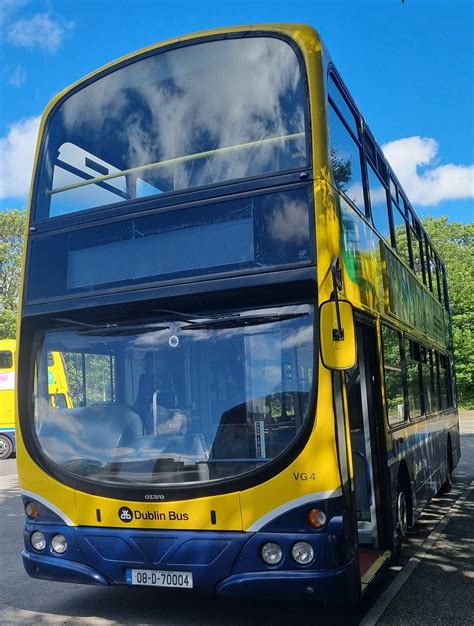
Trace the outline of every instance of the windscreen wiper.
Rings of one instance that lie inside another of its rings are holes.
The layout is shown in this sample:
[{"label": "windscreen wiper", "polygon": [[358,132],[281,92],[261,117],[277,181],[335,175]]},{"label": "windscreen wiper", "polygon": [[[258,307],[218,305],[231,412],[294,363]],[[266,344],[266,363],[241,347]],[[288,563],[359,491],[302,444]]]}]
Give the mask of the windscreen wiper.
[{"label": "windscreen wiper", "polygon": [[301,312],[297,313],[277,314],[267,314],[243,316],[239,314],[235,314],[201,321],[197,321],[185,326],[181,327],[181,330],[214,329],[252,326],[265,324],[308,316],[308,312]]},{"label": "windscreen wiper", "polygon": [[158,332],[164,330],[169,330],[169,326],[164,326],[157,323],[148,323],[142,324],[136,323],[138,324],[108,324],[101,327],[99,326],[78,331],[78,335],[89,336],[111,336],[115,335],[120,336]]},{"label": "windscreen wiper", "polygon": [[136,334],[137,331],[142,333],[153,332],[164,330],[168,330],[169,326],[164,326],[159,323],[137,323],[129,324],[125,323],[111,322],[101,325],[91,324],[68,318],[53,318],[54,321],[63,322],[79,327],[81,330],[77,331],[79,335],[91,336],[96,335],[119,335]]}]

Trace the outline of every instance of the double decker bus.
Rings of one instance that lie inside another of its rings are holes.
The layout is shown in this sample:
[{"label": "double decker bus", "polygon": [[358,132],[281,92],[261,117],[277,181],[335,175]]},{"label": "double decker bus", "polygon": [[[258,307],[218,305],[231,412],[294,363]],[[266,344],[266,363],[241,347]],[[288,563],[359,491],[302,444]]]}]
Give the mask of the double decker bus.
[{"label": "double decker bus", "polygon": [[6,459],[12,456],[15,452],[15,429],[14,406],[15,372],[14,369],[14,356],[16,344],[14,340],[5,340],[0,340],[0,460]]},{"label": "double decker bus", "polygon": [[[389,558],[396,559],[407,530],[436,491],[449,488],[460,453],[445,267],[340,77],[315,29],[300,24],[222,29],[174,39],[127,56],[80,81],[51,101],[41,123],[31,195],[19,332],[18,441],[19,478],[26,513],[24,567],[35,578],[103,585],[150,585],[230,595],[356,602]],[[73,406],[53,408],[48,401],[48,358],[55,352],[64,359]]]}]

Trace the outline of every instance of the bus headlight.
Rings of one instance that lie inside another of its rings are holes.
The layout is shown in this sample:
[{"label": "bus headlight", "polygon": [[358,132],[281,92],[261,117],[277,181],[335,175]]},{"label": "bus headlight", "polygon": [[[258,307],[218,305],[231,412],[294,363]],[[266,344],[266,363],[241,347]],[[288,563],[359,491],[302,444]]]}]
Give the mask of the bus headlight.
[{"label": "bus headlight", "polygon": [[67,547],[67,541],[65,537],[61,534],[58,534],[53,536],[51,543],[52,548],[55,552],[59,554],[63,554],[66,551]]},{"label": "bus headlight", "polygon": [[291,553],[294,560],[298,563],[304,565],[310,563],[314,558],[314,550],[311,544],[303,541],[299,541],[293,545]]},{"label": "bus headlight", "polygon": [[279,563],[283,557],[283,551],[281,547],[276,543],[272,542],[268,542],[263,545],[261,549],[261,555],[264,562],[270,565],[274,565]]},{"label": "bus headlight", "polygon": [[36,532],[33,532],[30,538],[31,543],[34,549],[38,551],[42,551],[45,549],[46,545],[46,541],[45,537],[43,533],[38,531],[34,531]]}]

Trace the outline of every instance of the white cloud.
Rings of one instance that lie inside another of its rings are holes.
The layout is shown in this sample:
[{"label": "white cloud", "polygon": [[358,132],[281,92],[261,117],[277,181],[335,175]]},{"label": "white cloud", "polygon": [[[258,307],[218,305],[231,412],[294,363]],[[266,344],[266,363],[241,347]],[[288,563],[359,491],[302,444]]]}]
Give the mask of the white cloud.
[{"label": "white cloud", "polygon": [[9,84],[17,88],[19,88],[25,81],[27,76],[26,71],[22,66],[17,66],[10,75],[8,79]]},{"label": "white cloud", "polygon": [[28,19],[20,19],[9,24],[6,30],[6,38],[12,43],[18,46],[29,48],[39,47],[53,53],[58,50],[62,43],[65,36],[74,27],[74,23],[52,17],[50,13],[39,13]]},{"label": "white cloud", "polygon": [[26,201],[28,195],[33,166],[35,150],[41,116],[24,119],[10,126],[8,133],[5,137],[0,138],[0,199],[9,198],[15,198]]},{"label": "white cloud", "polygon": [[474,198],[474,165],[457,165],[453,164],[437,165],[437,157],[439,149],[439,145],[434,139],[415,136],[392,141],[382,146],[385,155],[404,188],[410,200],[415,204],[421,206],[434,206],[443,201]]},{"label": "white cloud", "polygon": [[10,16],[12,14],[16,12],[20,8],[26,4],[28,0],[0,0],[0,24],[4,23]]}]

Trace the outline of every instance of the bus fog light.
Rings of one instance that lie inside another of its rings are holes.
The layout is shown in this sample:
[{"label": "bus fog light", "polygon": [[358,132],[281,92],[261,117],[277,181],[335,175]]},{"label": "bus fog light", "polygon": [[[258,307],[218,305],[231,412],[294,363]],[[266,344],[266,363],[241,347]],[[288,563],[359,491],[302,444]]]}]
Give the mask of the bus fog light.
[{"label": "bus fog light", "polygon": [[272,565],[278,564],[282,560],[283,556],[283,551],[281,547],[276,543],[272,542],[268,542],[262,546],[261,553],[262,558],[265,563]]},{"label": "bus fog light", "polygon": [[293,559],[300,564],[307,564],[314,560],[314,550],[312,546],[306,542],[302,541],[294,544],[291,551]]},{"label": "bus fog light", "polygon": [[37,531],[33,533],[32,534],[30,538],[31,543],[34,549],[38,551],[42,551],[45,549],[46,545],[46,540],[44,534],[41,532]]},{"label": "bus fog light", "polygon": [[32,519],[36,519],[38,517],[39,513],[38,507],[36,503],[32,502],[28,502],[25,507],[25,511],[28,518]]},{"label": "bus fog light", "polygon": [[63,554],[66,551],[67,547],[67,541],[65,537],[61,534],[58,534],[53,536],[51,543],[52,548],[55,552],[59,554]]},{"label": "bus fog light", "polygon": [[321,528],[326,524],[327,518],[326,514],[323,510],[316,508],[312,508],[314,509],[310,509],[307,515],[307,518],[310,525],[317,529]]}]

